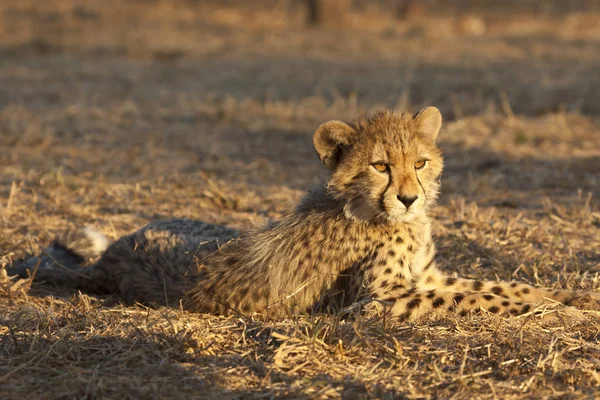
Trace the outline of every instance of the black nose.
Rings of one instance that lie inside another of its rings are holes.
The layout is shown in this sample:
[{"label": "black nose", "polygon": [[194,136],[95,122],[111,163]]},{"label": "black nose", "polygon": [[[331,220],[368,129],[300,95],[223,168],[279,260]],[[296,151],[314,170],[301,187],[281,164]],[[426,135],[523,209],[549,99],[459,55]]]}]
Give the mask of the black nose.
[{"label": "black nose", "polygon": [[414,196],[410,197],[405,196],[397,195],[398,200],[402,202],[405,206],[408,209],[418,198],[418,196]]}]

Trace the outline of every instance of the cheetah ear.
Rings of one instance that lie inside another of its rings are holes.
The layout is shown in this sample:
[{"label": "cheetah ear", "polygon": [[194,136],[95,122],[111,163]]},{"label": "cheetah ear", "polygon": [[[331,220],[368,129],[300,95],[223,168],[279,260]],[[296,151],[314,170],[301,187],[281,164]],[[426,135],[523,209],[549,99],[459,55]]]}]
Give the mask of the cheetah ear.
[{"label": "cheetah ear", "polygon": [[436,139],[442,124],[442,116],[439,110],[435,107],[427,107],[422,109],[413,116],[414,125],[418,132],[422,133],[431,137],[435,141]]},{"label": "cheetah ear", "polygon": [[321,160],[326,167],[333,170],[338,164],[342,148],[350,144],[352,137],[356,133],[354,129],[342,121],[333,120],[323,123],[318,127],[313,136],[313,144]]}]

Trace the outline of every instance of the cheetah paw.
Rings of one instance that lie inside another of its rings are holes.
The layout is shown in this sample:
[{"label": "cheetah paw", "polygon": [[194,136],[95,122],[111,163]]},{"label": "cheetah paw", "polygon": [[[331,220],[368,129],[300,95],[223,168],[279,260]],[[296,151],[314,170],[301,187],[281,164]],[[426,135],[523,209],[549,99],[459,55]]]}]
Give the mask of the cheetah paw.
[{"label": "cheetah paw", "polygon": [[589,310],[600,311],[600,292],[587,292],[582,294],[575,296],[567,301],[567,303],[569,306],[584,310]]}]

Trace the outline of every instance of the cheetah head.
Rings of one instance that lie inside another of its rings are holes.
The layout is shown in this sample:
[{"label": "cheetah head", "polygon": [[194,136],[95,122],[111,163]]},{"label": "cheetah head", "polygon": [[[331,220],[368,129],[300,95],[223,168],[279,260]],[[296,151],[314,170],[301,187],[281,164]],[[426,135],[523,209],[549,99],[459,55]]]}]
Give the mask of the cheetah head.
[{"label": "cheetah head", "polygon": [[396,223],[410,220],[424,213],[435,204],[439,191],[439,180],[443,167],[442,153],[435,143],[443,118],[436,107],[426,107],[414,115],[388,112],[379,112],[359,118],[350,124],[335,120],[327,122],[318,127],[313,137],[313,144],[321,160],[331,173],[327,183],[327,188],[332,195],[344,203],[346,217],[362,221]]}]

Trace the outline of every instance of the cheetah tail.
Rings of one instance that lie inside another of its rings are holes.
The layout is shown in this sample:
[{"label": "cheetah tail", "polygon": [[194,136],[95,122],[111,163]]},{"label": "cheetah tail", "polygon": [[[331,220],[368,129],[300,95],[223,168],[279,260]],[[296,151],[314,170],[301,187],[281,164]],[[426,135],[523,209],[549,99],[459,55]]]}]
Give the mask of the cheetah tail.
[{"label": "cheetah tail", "polygon": [[77,282],[82,279],[86,279],[84,269],[80,269],[97,257],[108,247],[109,241],[103,234],[89,227],[68,231],[60,237],[55,239],[50,245],[43,250],[41,255],[27,258],[23,260],[13,262],[6,270],[9,276],[17,276],[21,278],[27,278],[34,276],[34,281],[43,281],[48,284],[56,286],[77,287]]}]

